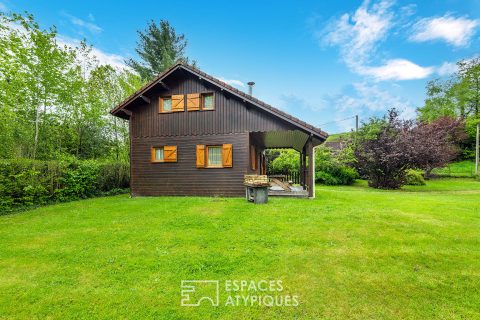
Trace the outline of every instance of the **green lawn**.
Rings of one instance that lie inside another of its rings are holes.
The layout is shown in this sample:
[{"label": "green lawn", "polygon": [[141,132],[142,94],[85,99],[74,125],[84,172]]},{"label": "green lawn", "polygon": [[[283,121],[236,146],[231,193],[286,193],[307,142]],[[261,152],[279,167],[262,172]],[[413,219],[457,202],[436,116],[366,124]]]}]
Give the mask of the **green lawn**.
[{"label": "green lawn", "polygon": [[[320,319],[471,319],[480,317],[480,182],[464,179],[430,180],[427,186],[406,188],[398,191],[383,191],[368,189],[364,181],[349,187],[317,186],[316,200],[271,198],[268,204],[255,206],[241,199],[172,197],[131,199],[127,196],[107,197],[55,205],[6,216],[0,216],[0,318],[77,319],[111,318],[210,319]],[[226,295],[223,285],[220,291],[220,306],[181,307],[180,282],[188,279],[229,280],[281,280],[283,285],[282,295],[298,295],[298,307],[223,306]]]},{"label": "green lawn", "polygon": [[442,177],[472,177],[475,172],[475,165],[474,161],[468,160],[456,162],[450,164],[443,168],[433,169],[432,174]]}]

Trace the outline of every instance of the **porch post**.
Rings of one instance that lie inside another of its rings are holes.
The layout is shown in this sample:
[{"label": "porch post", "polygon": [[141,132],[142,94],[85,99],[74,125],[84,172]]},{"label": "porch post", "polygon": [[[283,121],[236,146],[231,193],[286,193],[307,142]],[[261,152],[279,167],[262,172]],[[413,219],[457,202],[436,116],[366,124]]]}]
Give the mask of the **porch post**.
[{"label": "porch post", "polygon": [[315,196],[315,160],[313,144],[312,137],[310,137],[307,142],[306,149],[307,147],[308,165],[307,184],[308,188],[309,198],[314,198]]},{"label": "porch post", "polygon": [[301,169],[300,173],[301,177],[301,184],[304,188],[306,185],[306,179],[307,175],[306,168],[306,147],[305,145],[302,149],[300,161],[301,161]]}]

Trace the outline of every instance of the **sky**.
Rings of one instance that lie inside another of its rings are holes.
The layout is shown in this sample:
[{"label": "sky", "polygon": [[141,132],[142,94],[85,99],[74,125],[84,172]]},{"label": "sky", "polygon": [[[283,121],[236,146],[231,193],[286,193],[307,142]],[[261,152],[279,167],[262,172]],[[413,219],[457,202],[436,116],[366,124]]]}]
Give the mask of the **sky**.
[{"label": "sky", "polygon": [[95,55],[101,62],[124,68],[124,59],[134,57],[138,30],[144,30],[148,21],[168,20],[178,33],[183,33],[188,41],[187,56],[197,61],[199,69],[247,92],[246,82],[255,81],[253,95],[262,100],[330,133],[344,132],[353,128],[355,114],[363,121],[373,116],[381,116],[392,107],[399,109],[405,118],[415,118],[415,110],[422,105],[425,98],[425,86],[429,80],[448,77],[455,72],[455,61],[480,55],[480,0],[382,1],[137,1],[128,3],[124,1],[22,1],[0,0],[0,12],[31,12],[44,29],[55,25],[61,41],[74,44],[83,39],[93,46]]}]

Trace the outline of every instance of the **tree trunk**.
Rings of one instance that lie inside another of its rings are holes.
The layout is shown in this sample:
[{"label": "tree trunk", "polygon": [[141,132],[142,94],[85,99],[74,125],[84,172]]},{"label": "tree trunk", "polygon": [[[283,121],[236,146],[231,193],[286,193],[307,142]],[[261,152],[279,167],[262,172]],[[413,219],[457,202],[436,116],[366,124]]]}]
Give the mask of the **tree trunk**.
[{"label": "tree trunk", "polygon": [[35,127],[34,142],[34,146],[32,156],[33,159],[36,159],[36,154],[38,145],[39,129],[39,123],[40,111],[39,113],[40,106],[37,106],[35,110]]}]

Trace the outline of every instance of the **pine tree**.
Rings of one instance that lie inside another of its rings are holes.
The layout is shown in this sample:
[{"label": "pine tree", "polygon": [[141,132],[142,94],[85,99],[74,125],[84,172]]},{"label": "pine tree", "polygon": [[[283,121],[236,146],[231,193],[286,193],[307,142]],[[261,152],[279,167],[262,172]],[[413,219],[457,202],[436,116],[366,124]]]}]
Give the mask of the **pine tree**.
[{"label": "pine tree", "polygon": [[177,61],[182,61],[188,63],[188,59],[185,55],[185,49],[187,45],[187,41],[183,34],[177,34],[174,28],[170,25],[168,21],[163,20],[157,25],[152,19],[147,26],[146,30],[142,31],[137,31],[139,36],[136,50],[141,60],[136,60],[131,58],[124,62],[139,74],[144,81],[150,81],[157,75],[169,68]]}]

